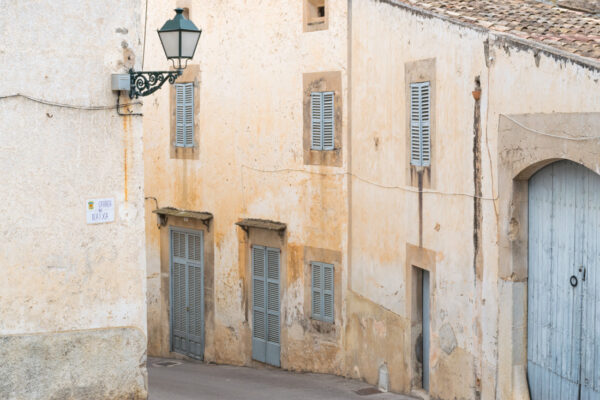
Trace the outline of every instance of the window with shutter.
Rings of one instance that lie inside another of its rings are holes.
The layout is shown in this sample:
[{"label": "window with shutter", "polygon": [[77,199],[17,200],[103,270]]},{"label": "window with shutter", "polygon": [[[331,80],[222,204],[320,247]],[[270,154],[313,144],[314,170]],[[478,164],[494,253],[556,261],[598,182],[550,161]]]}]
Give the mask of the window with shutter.
[{"label": "window with shutter", "polygon": [[175,146],[180,147],[194,147],[194,88],[193,83],[175,83],[176,103],[176,125]]},{"label": "window with shutter", "polygon": [[312,319],[322,319],[321,308],[322,290],[321,281],[322,273],[322,269],[321,265],[317,263],[313,263],[312,266]]},{"label": "window with shutter", "polygon": [[334,265],[317,262],[313,262],[311,265],[311,277],[311,291],[312,303],[311,307],[312,311],[311,315],[313,319],[319,320],[332,323],[334,322]]},{"label": "window with shutter", "polygon": [[334,150],[335,124],[334,92],[311,92],[311,150]]},{"label": "window with shutter", "polygon": [[318,92],[312,92],[311,95],[311,149],[316,150],[322,150],[321,132],[322,122],[322,93]]},{"label": "window with shutter", "polygon": [[431,141],[430,120],[431,116],[430,101],[430,82],[421,82],[419,83],[411,83],[410,88],[410,153],[411,164],[417,166],[431,166]]}]

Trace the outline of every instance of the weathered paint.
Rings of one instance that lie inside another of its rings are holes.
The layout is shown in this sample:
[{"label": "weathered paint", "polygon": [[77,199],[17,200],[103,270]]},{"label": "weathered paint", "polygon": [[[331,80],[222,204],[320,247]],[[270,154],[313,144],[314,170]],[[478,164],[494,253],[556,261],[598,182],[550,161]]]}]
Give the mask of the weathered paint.
[{"label": "weathered paint", "polygon": [[41,400],[82,399],[141,400],[147,397],[146,356],[146,334],[139,329],[130,327],[54,332],[38,334],[24,334],[0,336],[0,356],[7,367],[0,368],[0,392],[3,399],[37,399]]},{"label": "weathered paint", "polygon": [[[330,1],[331,14],[326,31],[302,33],[302,2],[290,1],[271,1],[260,6],[235,2],[187,1],[175,5],[189,7],[190,17],[204,32],[197,51],[199,103],[196,115],[197,159],[181,158],[170,152],[169,91],[157,92],[153,100],[144,104],[146,178],[146,195],[156,197],[160,206],[173,206],[185,209],[210,211],[215,216],[209,232],[214,236],[214,284],[215,324],[211,328],[215,341],[206,340],[205,360],[250,365],[251,333],[249,329],[251,302],[247,290],[252,283],[247,271],[249,238],[234,223],[245,217],[270,219],[287,223],[282,263],[281,287],[282,323],[282,367],[297,370],[343,371],[334,359],[342,345],[342,312],[336,312],[336,327],[332,332],[322,331],[325,327],[304,314],[307,262],[305,248],[309,247],[346,254],[344,225],[347,221],[345,184],[343,173],[344,145],[341,152],[340,165],[331,167],[304,166],[302,134],[303,114],[303,73],[334,72],[340,76],[340,96],[343,101],[346,95],[345,72],[346,5],[344,1]],[[147,212],[150,355],[168,355],[170,349],[164,345],[164,333],[168,332],[167,305],[157,301],[167,282],[157,273],[160,269],[160,241],[155,216]],[[146,65],[166,65],[159,44],[148,40],[146,48]],[[157,26],[163,17],[156,12],[149,12],[148,27]],[[164,2],[149,0],[149,11],[163,8]],[[306,356],[322,348],[327,351],[313,359]],[[151,211],[155,206],[153,201],[147,201],[146,210]],[[341,281],[345,263],[340,259],[339,266]],[[169,224],[179,225],[183,222],[170,217]],[[340,126],[345,136],[345,120],[340,120]],[[290,204],[295,204],[299,207],[290,213]],[[348,113],[342,108],[340,118]],[[164,332],[153,336],[151,332]]]},{"label": "weathered paint", "polygon": [[593,399],[600,395],[598,376],[598,353],[597,338],[600,334],[597,328],[597,280],[598,273],[596,253],[600,243],[596,232],[598,227],[598,213],[597,200],[600,195],[600,176],[580,165],[569,161],[560,161],[543,168],[529,180],[529,242],[528,311],[528,343],[527,350],[529,386],[533,400],[554,397],[568,399],[574,398]]},{"label": "weathered paint", "polygon": [[[122,119],[114,108],[95,110],[71,108],[36,102],[22,97],[0,99],[0,214],[4,217],[0,234],[0,334],[1,338],[0,398],[142,398],[146,397],[145,368],[146,329],[142,135],[141,118]],[[110,73],[124,73],[141,51],[143,32],[141,2],[60,1],[49,2],[0,0],[2,34],[0,40],[0,63],[2,71],[1,97],[19,93],[49,102],[78,106],[116,106],[117,98],[110,88]],[[96,225],[86,225],[86,199],[108,197],[115,199],[115,222]]]},{"label": "weathered paint", "polygon": [[[511,191],[498,189],[499,176],[510,162],[498,164],[498,126],[502,114],[533,113],[539,114],[556,112],[577,113],[600,110],[600,104],[594,92],[599,88],[597,71],[531,49],[514,47],[496,36],[414,12],[391,1],[353,1],[352,52],[352,173],[370,181],[400,189],[379,188],[355,178],[352,193],[352,290],[395,313],[400,320],[407,320],[404,306],[409,285],[397,271],[406,268],[403,243],[411,243],[435,251],[438,259],[432,293],[431,396],[442,398],[522,398],[517,359],[524,346],[517,341],[512,346],[503,331],[516,335],[525,324],[516,321],[526,306],[525,302],[504,301],[504,279],[510,279],[511,274],[499,276],[500,265],[510,265],[506,259],[501,263],[500,254],[508,245],[498,245],[509,237],[505,228],[509,222],[501,208],[509,204]],[[437,134],[433,144],[436,164],[431,190],[424,189],[421,202],[417,189],[406,188],[405,169],[393,167],[409,163],[402,127],[405,122],[402,77],[408,62],[436,58],[437,104],[436,108]],[[480,249],[482,260],[480,281],[474,286],[479,269],[474,267],[473,239],[474,179],[473,135],[474,115],[473,81],[479,75],[481,83],[481,204]],[[521,143],[507,140],[506,145],[519,151],[509,156],[524,168],[538,161],[529,149],[521,151],[518,146],[540,135],[519,130]],[[537,123],[538,130],[575,134],[564,114],[547,123]],[[581,149],[558,139],[546,148],[574,159],[581,157]],[[454,333],[456,346],[450,355],[441,350],[443,328],[448,322]],[[587,121],[585,136],[598,135],[597,125],[584,114],[572,114],[571,120]],[[410,392],[410,384],[391,381],[392,390]],[[374,362],[356,362],[356,369],[376,371]],[[405,366],[387,361],[390,375]],[[423,233],[420,240],[418,217],[422,206]],[[406,343],[406,333],[397,333],[395,343]],[[500,193],[508,199],[493,200]],[[347,315],[352,315],[352,308],[347,306]],[[386,352],[379,354],[384,362]],[[374,106],[370,99],[379,99]],[[380,146],[373,146],[376,137]]]},{"label": "weathered paint", "polygon": [[[520,45],[499,35],[453,23],[397,4],[394,0],[329,1],[328,30],[303,33],[301,1],[265,1],[258,7],[231,1],[180,0],[176,5],[190,8],[190,18],[205,30],[197,52],[199,99],[196,158],[176,157],[170,152],[167,92],[158,93],[154,102],[145,104],[146,195],[158,197],[160,205],[212,212],[214,240],[214,342],[207,341],[207,360],[251,365],[249,247],[252,243],[282,248],[282,368],[351,375],[377,384],[380,366],[386,365],[391,391],[410,393],[416,386],[420,372],[414,349],[419,333],[415,326],[413,266],[430,271],[430,396],[442,399],[527,398],[523,359],[526,306],[525,273],[513,265],[523,251],[523,224],[520,208],[522,192],[512,187],[514,178],[530,166],[553,157],[591,160],[592,153],[580,145],[535,134],[506,121],[504,115],[531,114],[518,120],[539,130],[577,135],[577,127],[592,136],[599,119],[582,113],[600,111],[598,70],[558,55]],[[307,166],[303,143],[303,75],[340,71],[342,105],[341,162]],[[432,80],[432,167],[417,171],[408,164],[406,82],[421,77]],[[155,355],[169,355],[168,348],[159,345],[168,329],[164,304],[155,304],[167,286],[159,274],[160,234],[153,216],[147,218],[149,324],[164,336],[150,336],[150,347]],[[333,325],[320,324],[310,318],[309,265],[314,259],[336,263],[336,319]],[[246,216],[286,222],[288,228],[282,238],[251,229],[249,236],[233,224]],[[148,42],[147,61],[159,62],[160,47]],[[480,77],[481,98],[473,98],[473,82]],[[149,26],[160,17],[150,12]]]}]

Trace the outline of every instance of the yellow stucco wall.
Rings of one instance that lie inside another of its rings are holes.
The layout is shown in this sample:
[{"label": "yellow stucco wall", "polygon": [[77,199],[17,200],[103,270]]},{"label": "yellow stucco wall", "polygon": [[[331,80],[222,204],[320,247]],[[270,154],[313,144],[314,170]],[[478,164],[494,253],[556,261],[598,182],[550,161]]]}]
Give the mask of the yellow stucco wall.
[{"label": "yellow stucco wall", "polygon": [[[282,289],[282,340],[287,341],[295,354],[303,355],[320,347],[319,334],[302,311],[305,299],[305,246],[346,254],[346,199],[344,167],[304,166],[302,137],[303,115],[303,73],[339,71],[342,82],[342,98],[346,97],[346,5],[344,1],[330,1],[329,30],[303,33],[302,3],[294,1],[270,1],[259,6],[236,2],[188,1],[172,4],[188,8],[190,18],[203,30],[194,63],[199,65],[198,84],[200,106],[197,131],[199,146],[197,159],[170,159],[168,91],[159,92],[152,101],[144,104],[145,158],[145,195],[156,197],[160,206],[212,212],[214,218],[210,229],[214,239],[214,265],[215,342],[206,342],[205,357],[214,361],[241,364],[250,364],[250,332],[246,313],[242,305],[246,298],[244,282],[249,280],[243,267],[245,235],[234,223],[244,217],[276,220],[287,224],[284,250],[287,281]],[[160,282],[159,232],[153,210],[157,205],[150,199],[146,204],[150,354],[168,354],[168,306],[160,295],[167,289]],[[332,358],[311,365],[287,354],[282,348],[282,362],[286,368],[343,372]],[[165,66],[161,48],[149,41],[146,50],[146,65]],[[333,338],[331,354],[335,354],[341,347],[341,332]],[[151,1],[148,10],[165,9],[165,1]],[[150,12],[149,26],[159,25],[160,18]],[[342,137],[346,131],[345,116],[342,121]],[[176,220],[170,219],[168,223],[178,225]]]},{"label": "yellow stucco wall", "polygon": [[[599,112],[597,69],[579,65],[562,56],[520,45],[515,41],[436,18],[389,1],[355,1],[331,0],[327,31],[303,32],[302,1],[265,1],[259,6],[230,1],[218,2],[183,0],[167,4],[190,8],[190,18],[204,30],[194,62],[199,66],[198,154],[196,159],[171,159],[170,144],[169,94],[164,90],[144,105],[145,195],[156,197],[159,205],[213,213],[214,257],[214,339],[206,343],[207,360],[251,365],[250,331],[247,319],[248,285],[245,248],[254,240],[233,224],[241,218],[263,218],[287,223],[287,232],[282,240],[285,257],[285,285],[282,301],[282,368],[336,373],[378,383],[379,368],[386,365],[392,391],[408,393],[419,386],[419,373],[415,368],[415,334],[413,265],[428,269],[432,275],[431,328],[431,397],[436,398],[519,398],[514,368],[522,364],[525,344],[511,341],[515,316],[526,304],[514,303],[511,276],[499,273],[508,223],[499,212],[509,194],[499,191],[498,130],[500,115]],[[342,164],[338,167],[303,165],[302,74],[324,71],[341,71],[343,103]],[[419,60],[435,60],[435,126],[432,177],[421,195],[408,174],[406,76],[418,70]],[[321,332],[311,321],[305,307],[307,262],[313,248],[340,252],[342,306],[334,334]],[[160,237],[152,200],[146,202],[149,354],[168,355],[168,305],[165,301],[165,272],[160,273]],[[480,226],[476,233],[480,254],[474,261],[474,131],[479,134]],[[164,66],[160,44],[147,42],[146,66]],[[167,2],[149,0],[149,10],[165,9]],[[161,25],[159,14],[149,12],[149,27]],[[478,77],[482,92],[478,104],[473,96]],[[475,109],[478,105],[480,130],[475,130]]]},{"label": "yellow stucco wall", "polygon": [[[363,360],[356,360],[346,366],[348,371],[358,371],[372,382],[376,381],[375,368],[387,362],[392,389],[408,393],[411,373],[405,360],[389,361],[396,352],[411,352],[408,328],[411,318],[408,296],[411,292],[405,242],[419,246],[419,196],[416,189],[407,185],[406,108],[405,83],[406,63],[434,58],[436,63],[435,134],[433,163],[437,164],[432,189],[424,189],[422,200],[422,247],[436,253],[435,282],[432,292],[431,396],[442,398],[495,398],[521,398],[513,390],[518,384],[512,377],[511,366],[523,362],[513,354],[525,354],[524,343],[509,341],[500,346],[498,337],[523,322],[507,317],[499,320],[506,304],[506,315],[525,308],[527,304],[509,302],[513,291],[503,289],[510,276],[498,276],[500,240],[507,236],[509,222],[500,219],[499,208],[502,200],[498,185],[497,135],[500,115],[561,112],[570,113],[598,112],[598,69],[583,67],[564,58],[525,47],[480,30],[474,30],[395,5],[393,1],[354,1],[352,11],[352,62],[351,66],[352,128],[352,186],[350,291],[371,302],[371,307],[353,306],[349,295],[347,309],[348,321],[376,314],[378,306],[384,307],[394,313],[373,323],[395,320],[401,328],[381,339],[389,344],[383,348],[371,347]],[[473,256],[473,235],[474,183],[473,179],[474,91],[476,77],[481,78],[481,122],[482,228],[481,232],[482,274],[476,277]],[[346,352],[354,357],[360,346],[353,349],[350,337],[356,328],[363,336],[370,328],[349,326]],[[457,347],[449,354],[443,350],[451,330]],[[562,153],[563,157],[577,159],[578,154]],[[558,154],[563,145],[559,140],[556,144]],[[566,122],[561,132],[570,133]],[[586,136],[598,135],[591,130]]]}]

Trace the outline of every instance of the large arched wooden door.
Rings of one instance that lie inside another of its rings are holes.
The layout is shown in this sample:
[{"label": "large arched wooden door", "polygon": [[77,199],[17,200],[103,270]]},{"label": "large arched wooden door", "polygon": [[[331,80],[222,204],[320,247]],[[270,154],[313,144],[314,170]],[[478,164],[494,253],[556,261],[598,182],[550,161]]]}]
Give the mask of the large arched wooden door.
[{"label": "large arched wooden door", "polygon": [[560,399],[569,400],[600,400],[600,204],[600,176],[581,165],[568,161],[560,161],[546,167],[534,175],[529,182],[529,267],[528,290],[528,378],[532,400]]}]

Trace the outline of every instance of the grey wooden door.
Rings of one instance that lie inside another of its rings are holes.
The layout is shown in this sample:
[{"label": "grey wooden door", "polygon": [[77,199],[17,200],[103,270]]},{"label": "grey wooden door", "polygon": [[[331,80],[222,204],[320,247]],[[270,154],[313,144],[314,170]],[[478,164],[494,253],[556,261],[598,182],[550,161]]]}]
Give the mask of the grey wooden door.
[{"label": "grey wooden door", "polygon": [[279,249],[257,246],[252,246],[252,262],[253,308],[252,356],[255,360],[276,366],[280,366],[280,253]]},{"label": "grey wooden door", "polygon": [[422,335],[423,339],[423,362],[422,366],[423,370],[422,375],[422,385],[424,390],[429,391],[430,371],[430,278],[429,271],[423,270],[422,285],[422,302],[423,308],[422,313],[423,317],[423,321],[422,325],[423,331]]},{"label": "grey wooden door", "polygon": [[598,263],[600,237],[597,233],[600,226],[600,213],[598,209],[600,198],[600,176],[573,162],[561,161],[544,168],[531,178],[529,184],[529,267],[528,290],[528,378],[532,400],[551,399],[575,399],[600,400],[600,321]]},{"label": "grey wooden door", "polygon": [[171,350],[194,358],[203,359],[204,343],[204,294],[203,237],[201,232],[178,229],[171,229]]}]

